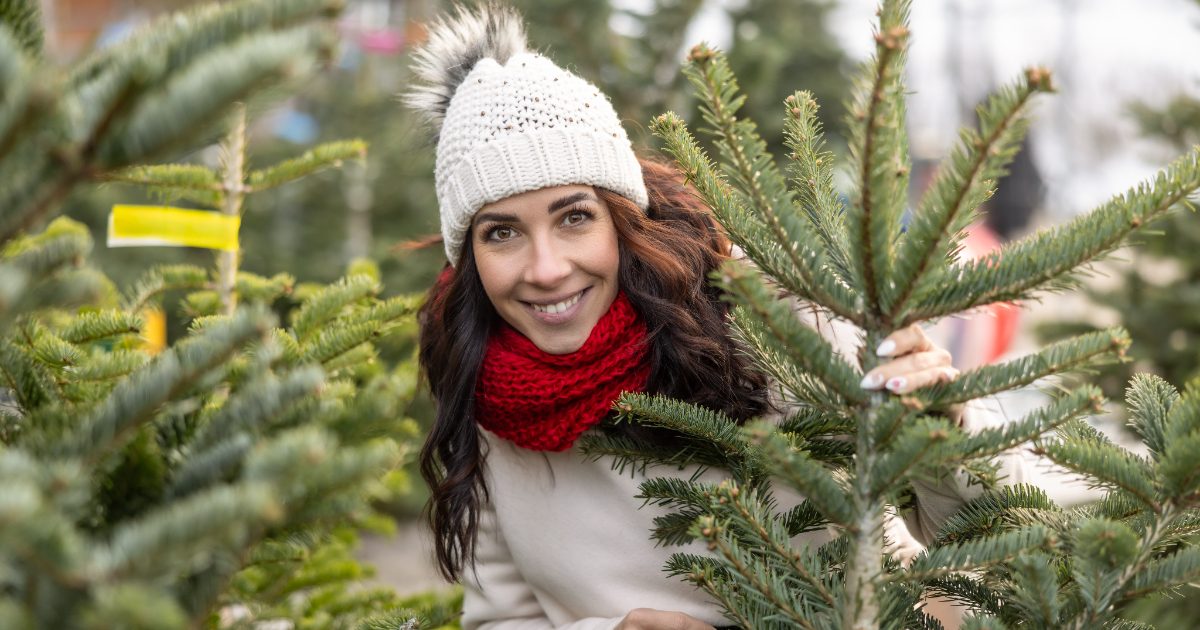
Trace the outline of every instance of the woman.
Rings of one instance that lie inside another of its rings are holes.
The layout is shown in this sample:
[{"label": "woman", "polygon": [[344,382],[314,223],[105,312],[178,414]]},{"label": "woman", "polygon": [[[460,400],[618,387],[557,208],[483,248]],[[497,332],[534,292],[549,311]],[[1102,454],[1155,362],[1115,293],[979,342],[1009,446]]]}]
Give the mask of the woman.
[{"label": "woman", "polygon": [[[440,570],[450,579],[465,583],[464,628],[710,628],[723,622],[718,607],[693,587],[663,575],[662,565],[673,549],[656,547],[648,535],[657,510],[634,499],[641,475],[614,470],[609,460],[588,461],[572,445],[585,430],[639,431],[605,424],[612,403],[623,390],[660,393],[722,411],[740,422],[771,412],[767,380],[748,363],[731,338],[719,291],[707,285],[707,274],[731,254],[729,244],[707,210],[671,167],[637,159],[610,103],[594,86],[526,48],[520,18],[510,11],[493,7],[436,22],[417,58],[417,75],[426,82],[408,98],[437,128],[436,184],[448,263],[422,311],[420,358],[439,409],[421,457],[422,473],[433,489],[429,508]],[[867,374],[862,385],[901,393],[955,376],[949,357],[914,326],[891,335],[877,351],[894,359]],[[956,495],[925,493],[920,509],[935,522],[962,502]],[[670,440],[650,433],[640,439]]]}]

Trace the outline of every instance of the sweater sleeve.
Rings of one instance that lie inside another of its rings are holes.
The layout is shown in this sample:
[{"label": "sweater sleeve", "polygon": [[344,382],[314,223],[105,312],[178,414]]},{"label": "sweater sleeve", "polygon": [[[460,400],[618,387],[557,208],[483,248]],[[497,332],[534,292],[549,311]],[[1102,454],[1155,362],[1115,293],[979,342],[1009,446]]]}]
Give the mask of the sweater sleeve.
[{"label": "sweater sleeve", "polygon": [[462,630],[613,630],[619,623],[621,618],[588,618],[557,626],[552,623],[539,603],[532,588],[523,578],[513,560],[511,552],[497,524],[494,508],[488,502],[481,511],[475,549],[475,563],[473,569],[466,572],[462,581],[464,590]]}]

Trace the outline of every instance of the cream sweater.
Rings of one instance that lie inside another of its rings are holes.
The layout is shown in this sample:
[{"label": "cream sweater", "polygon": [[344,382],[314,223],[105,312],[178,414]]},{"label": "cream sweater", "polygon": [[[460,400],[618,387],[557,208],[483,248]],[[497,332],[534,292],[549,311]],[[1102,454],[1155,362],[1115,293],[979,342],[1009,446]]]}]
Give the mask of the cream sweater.
[{"label": "cream sweater", "polygon": [[[527,451],[480,428],[486,452],[485,479],[491,499],[482,512],[473,573],[468,570],[465,581],[463,629],[524,630],[546,629],[595,630],[614,628],[632,608],[646,608],[683,612],[716,626],[729,625],[708,595],[680,579],[668,577],[662,568],[669,555],[676,552],[708,553],[700,542],[684,547],[659,547],[649,538],[654,518],[668,511],[636,499],[639,483],[646,478],[673,475],[689,479],[696,469],[657,468],[648,470],[645,475],[614,471],[609,457],[591,462],[574,449],[563,453]],[[940,523],[980,490],[966,487],[961,478],[937,487],[922,484],[916,488],[918,508],[906,524],[896,517],[889,520],[887,532],[898,558],[911,557],[922,550],[918,539],[929,540]],[[1034,470],[1020,453],[1000,458],[1001,471],[1009,483],[1033,482]],[[797,545],[818,545],[831,539],[826,531],[798,535],[792,542]],[[796,504],[801,498],[778,487],[774,490],[781,505]],[[723,478],[723,471],[709,470],[700,478],[716,482]]]}]

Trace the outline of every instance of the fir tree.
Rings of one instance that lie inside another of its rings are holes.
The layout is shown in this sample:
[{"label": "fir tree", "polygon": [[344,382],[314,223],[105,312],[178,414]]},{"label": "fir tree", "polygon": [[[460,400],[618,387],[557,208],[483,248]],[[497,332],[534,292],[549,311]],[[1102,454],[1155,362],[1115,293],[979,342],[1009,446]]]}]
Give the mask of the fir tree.
[{"label": "fir tree", "polygon": [[[672,454],[631,442],[592,437],[584,447],[594,455],[615,455],[619,464],[696,463],[728,469],[731,478],[718,485],[668,478],[647,480],[641,487],[641,498],[676,510],[656,523],[655,537],[666,543],[704,539],[716,557],[675,554],[666,569],[704,589],[724,607],[730,620],[743,628],[938,628],[917,606],[922,595],[942,595],[972,608],[967,628],[1078,628],[1130,626],[1118,617],[1126,602],[1200,578],[1200,551],[1184,541],[1198,523],[1200,388],[1179,392],[1158,378],[1140,377],[1130,385],[1131,413],[1151,455],[1138,457],[1112,444],[1082,420],[1102,404],[1100,390],[1087,384],[1063,392],[1049,404],[1006,426],[967,433],[940,410],[1061,373],[1076,371],[1123,356],[1129,337],[1117,328],[1058,342],[1024,358],[963,373],[956,381],[901,396],[861,390],[861,376],[880,362],[872,350],[892,331],[998,301],[1018,300],[1073,285],[1072,275],[1200,188],[1200,152],[1189,153],[1146,182],[1066,225],[1030,236],[976,262],[955,260],[962,234],[1021,144],[1030,99],[1053,88],[1049,71],[1034,67],[979,107],[979,129],[965,130],[925,196],[903,224],[909,172],[902,76],[909,37],[907,1],[885,0],[879,12],[874,58],[864,67],[849,107],[853,192],[844,206],[833,186],[832,156],[823,149],[816,103],[807,92],[795,92],[784,103],[789,165],[784,172],[771,159],[752,122],[737,116],[744,99],[723,55],[701,45],[692,50],[688,69],[720,158],[715,165],[673,113],[656,118],[653,129],[757,269],[732,260],[714,278],[733,302],[732,327],[759,364],[796,403],[782,423],[754,423],[743,429],[719,414],[650,395],[626,395],[616,404],[621,417],[679,432],[694,446]],[[943,524],[932,546],[905,568],[884,555],[883,522],[889,505],[900,504],[911,486],[958,470],[990,489]],[[1026,444],[1106,491],[1102,502],[1064,511],[1036,487],[998,487],[989,457]],[[858,326],[863,344],[854,365],[796,317],[794,299]],[[790,536],[828,526],[838,535],[819,548],[795,548]],[[807,501],[785,511],[772,496],[780,484],[800,492]]]},{"label": "fir tree", "polygon": [[[38,234],[25,232],[51,213],[73,188],[177,147],[227,112],[232,102],[291,74],[325,54],[331,41],[327,22],[339,5],[327,2],[257,0],[201,8],[155,23],[118,46],[92,56],[65,74],[39,60],[40,30],[27,3],[4,3],[0,38],[0,273],[0,623],[2,628],[188,628],[216,626],[220,612],[247,626],[263,618],[288,619],[306,627],[416,627],[421,621],[390,590],[347,587],[364,570],[347,555],[354,527],[379,522],[371,501],[392,494],[402,479],[388,475],[410,452],[416,424],[405,416],[417,379],[412,361],[388,370],[375,360],[375,341],[409,327],[417,301],[413,296],[381,297],[377,274],[368,266],[327,287],[298,288],[290,305],[291,277],[237,274],[234,287],[244,306],[228,314],[196,316],[187,335],[157,356],[143,350],[141,309],[174,288],[192,292],[185,300],[198,314],[215,305],[219,283],[203,268],[180,266],[153,269],[124,295],[86,261],[92,242],[84,226],[59,218]],[[201,173],[153,167],[139,172],[156,184],[192,182]],[[281,181],[304,170],[305,161],[264,173],[263,182]],[[291,312],[283,326],[269,305]]]}]

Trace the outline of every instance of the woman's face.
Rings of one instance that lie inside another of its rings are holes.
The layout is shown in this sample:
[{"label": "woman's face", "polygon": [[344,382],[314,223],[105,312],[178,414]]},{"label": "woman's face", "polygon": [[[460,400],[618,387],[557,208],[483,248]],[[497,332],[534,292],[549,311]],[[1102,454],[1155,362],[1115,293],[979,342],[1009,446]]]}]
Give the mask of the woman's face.
[{"label": "woman's face", "polygon": [[563,185],[523,193],[486,205],[475,215],[471,230],[473,254],[483,288],[500,317],[548,354],[567,354],[580,349],[603,314],[607,312],[618,291],[619,254],[617,233],[608,206],[587,185]]}]

